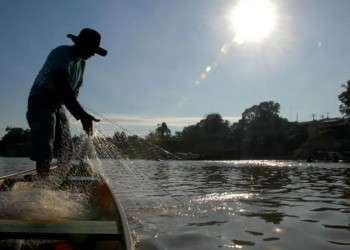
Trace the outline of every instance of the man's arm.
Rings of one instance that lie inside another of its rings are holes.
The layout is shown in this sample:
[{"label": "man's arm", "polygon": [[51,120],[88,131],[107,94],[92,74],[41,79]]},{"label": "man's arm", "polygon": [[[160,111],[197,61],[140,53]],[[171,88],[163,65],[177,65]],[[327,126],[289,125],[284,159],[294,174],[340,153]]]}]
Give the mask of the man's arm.
[{"label": "man's arm", "polygon": [[64,104],[72,115],[78,120],[81,120],[82,125],[84,130],[88,135],[92,135],[93,131],[92,129],[93,125],[92,121],[99,121],[99,120],[88,114],[81,106],[77,100],[74,92],[70,86],[68,80],[68,73],[63,70],[56,70],[52,72],[53,80],[58,97]]},{"label": "man's arm", "polygon": [[52,75],[55,87],[55,91],[57,92],[58,97],[64,104],[73,116],[78,120],[88,115],[78,102],[72,89],[69,85],[68,78],[68,73],[63,70],[56,70],[52,72]]}]

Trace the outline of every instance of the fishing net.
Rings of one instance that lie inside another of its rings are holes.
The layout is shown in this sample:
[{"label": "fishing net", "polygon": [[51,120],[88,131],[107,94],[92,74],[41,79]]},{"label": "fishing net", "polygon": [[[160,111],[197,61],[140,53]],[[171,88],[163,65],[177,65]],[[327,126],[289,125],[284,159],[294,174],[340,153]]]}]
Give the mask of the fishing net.
[{"label": "fishing net", "polygon": [[[136,209],[149,209],[164,208],[183,205],[181,201],[168,191],[152,176],[147,171],[147,166],[156,166],[160,168],[164,168],[174,160],[181,160],[179,157],[171,153],[143,138],[120,126],[114,121],[110,119],[94,113],[94,116],[102,120],[98,123],[94,123],[94,136],[89,137],[83,132],[80,122],[71,117],[70,122],[73,136],[74,150],[73,162],[75,161],[88,163],[98,175],[102,176],[110,185],[117,195],[122,201],[124,208],[128,211]],[[155,197],[155,193],[163,195]]]}]

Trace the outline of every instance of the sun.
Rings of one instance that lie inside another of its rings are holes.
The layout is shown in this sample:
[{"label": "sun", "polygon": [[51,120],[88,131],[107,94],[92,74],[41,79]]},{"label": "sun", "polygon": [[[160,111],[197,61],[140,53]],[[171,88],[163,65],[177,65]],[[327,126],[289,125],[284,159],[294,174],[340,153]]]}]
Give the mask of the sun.
[{"label": "sun", "polygon": [[276,26],[277,18],[275,7],[273,5],[269,0],[239,0],[238,4],[235,7],[229,17],[234,33],[234,42],[239,43],[249,42],[254,41],[258,41],[269,36]]}]

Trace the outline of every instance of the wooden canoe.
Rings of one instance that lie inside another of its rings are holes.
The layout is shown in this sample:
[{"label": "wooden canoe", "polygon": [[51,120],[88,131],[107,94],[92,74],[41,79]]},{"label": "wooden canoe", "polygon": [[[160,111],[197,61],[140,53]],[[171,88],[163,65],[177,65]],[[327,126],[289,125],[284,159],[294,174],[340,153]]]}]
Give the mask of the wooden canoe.
[{"label": "wooden canoe", "polygon": [[[122,249],[133,250],[134,248],[132,239],[126,216],[120,202],[105,179],[91,170],[93,169],[85,169],[89,164],[77,164],[70,169],[69,173],[62,183],[54,188],[51,192],[83,192],[88,198],[89,208],[90,212],[83,218],[75,219],[58,217],[54,215],[49,218],[42,218],[39,213],[37,218],[26,218],[9,213],[9,216],[4,216],[0,209],[0,249],[113,249],[118,250]],[[10,207],[22,204],[11,204],[10,197],[15,197],[14,193],[22,196],[29,200],[28,195],[33,197],[30,192],[36,188],[39,190],[37,186],[38,180],[44,179],[38,177],[35,170],[30,170],[11,175],[0,177],[0,207],[5,205],[4,200],[10,203]],[[54,175],[58,168],[52,165],[50,176]],[[1,201],[1,195],[8,197]],[[38,209],[38,213],[47,207]],[[40,199],[45,199],[42,194],[40,194]],[[83,165],[84,171],[80,171]],[[21,211],[25,213],[28,211]]]}]

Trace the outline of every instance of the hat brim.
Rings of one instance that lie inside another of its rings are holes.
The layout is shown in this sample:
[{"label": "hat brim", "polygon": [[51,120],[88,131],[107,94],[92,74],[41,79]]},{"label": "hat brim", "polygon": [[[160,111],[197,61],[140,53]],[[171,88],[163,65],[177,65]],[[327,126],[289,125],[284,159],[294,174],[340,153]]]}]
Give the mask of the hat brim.
[{"label": "hat brim", "polygon": [[108,52],[104,49],[100,47],[99,47],[94,51],[101,56],[106,56]]},{"label": "hat brim", "polygon": [[[99,54],[101,56],[106,56],[108,52],[104,49],[100,47],[96,47],[94,52],[97,54]],[[79,41],[79,40],[78,36],[72,35],[73,34],[68,34],[67,37],[71,39],[74,43],[78,43]]]}]

